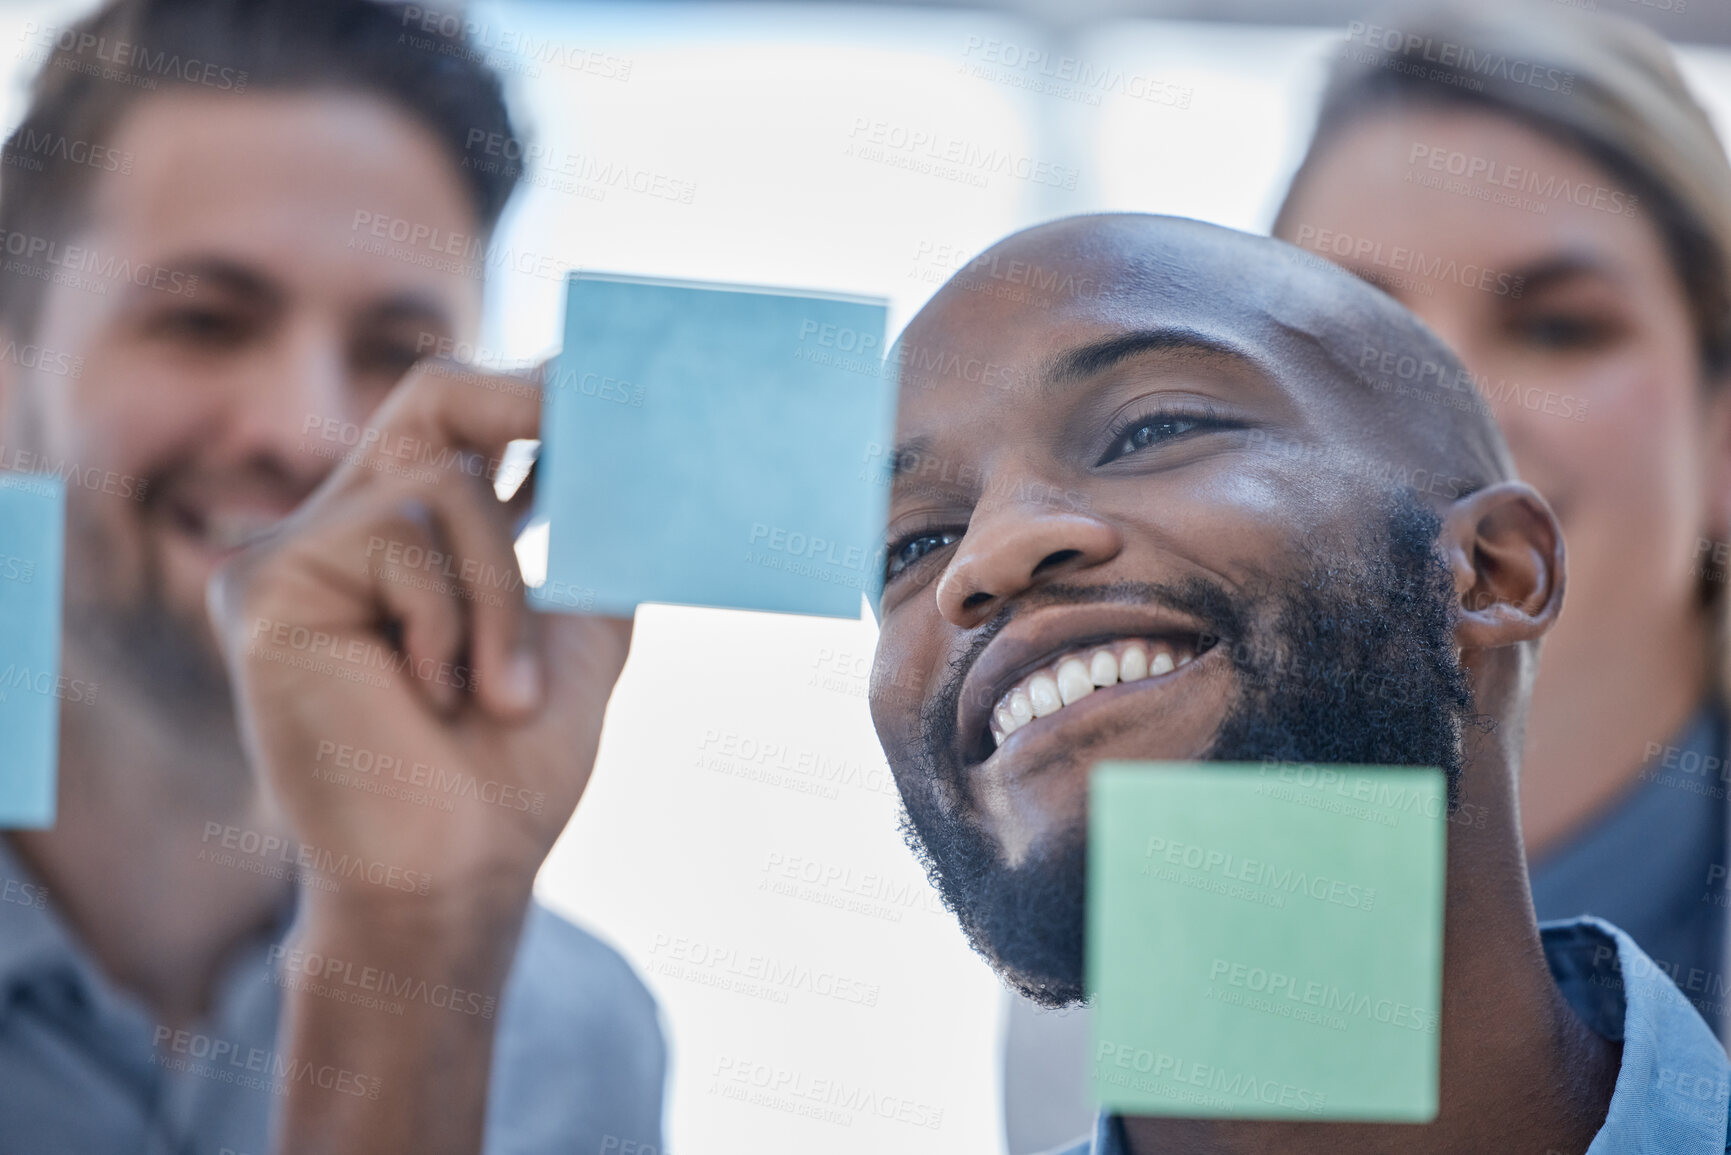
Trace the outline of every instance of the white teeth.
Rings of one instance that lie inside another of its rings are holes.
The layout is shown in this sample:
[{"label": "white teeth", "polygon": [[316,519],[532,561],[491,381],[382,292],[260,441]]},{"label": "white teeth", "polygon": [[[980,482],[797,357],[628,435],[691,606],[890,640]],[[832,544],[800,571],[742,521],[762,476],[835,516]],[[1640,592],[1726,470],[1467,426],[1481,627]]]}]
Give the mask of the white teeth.
[{"label": "white teeth", "polygon": [[1037,670],[1003,697],[993,710],[988,725],[995,744],[1001,745],[1007,738],[1036,718],[1046,717],[1103,687],[1161,676],[1189,663],[1198,655],[1189,646],[1177,647],[1165,641],[1130,640],[1121,645],[1103,645],[1085,654],[1079,652],[1063,658],[1054,669]]},{"label": "white teeth", "polygon": [[248,514],[230,514],[214,513],[206,517],[204,530],[207,540],[221,550],[244,546],[273,527],[278,519]]},{"label": "white teeth", "polygon": [[1094,687],[1088,668],[1080,659],[1070,658],[1061,663],[1057,672],[1057,687],[1063,705],[1068,705],[1094,692]]},{"label": "white teeth", "polygon": [[[990,728],[995,746],[1001,745],[1009,736],[1032,718],[1030,706],[1027,711],[1027,717],[1018,719],[1008,700],[996,706]],[[1026,696],[1022,695],[1021,702],[1026,706]]]},{"label": "white teeth", "polygon": [[1028,693],[1035,717],[1044,717],[1057,711],[1063,704],[1056,681],[1046,672],[1035,673],[1028,683]]}]

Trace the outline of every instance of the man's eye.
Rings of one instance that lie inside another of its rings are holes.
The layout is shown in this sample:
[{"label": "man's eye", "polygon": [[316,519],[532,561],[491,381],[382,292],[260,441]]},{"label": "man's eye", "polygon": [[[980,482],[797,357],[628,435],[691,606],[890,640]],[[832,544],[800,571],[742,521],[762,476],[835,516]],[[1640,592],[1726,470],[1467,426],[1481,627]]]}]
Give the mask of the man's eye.
[{"label": "man's eye", "polygon": [[393,383],[404,374],[420,359],[421,355],[413,345],[388,341],[364,342],[354,351],[359,370],[366,373],[374,373],[390,378]]},{"label": "man's eye", "polygon": [[1157,414],[1133,419],[1114,430],[1110,447],[1097,464],[1101,465],[1146,448],[1190,434],[1200,429],[1221,427],[1222,422],[1215,418],[1203,415]]},{"label": "man's eye", "polygon": [[244,336],[248,328],[247,318],[235,313],[209,309],[188,308],[166,312],[158,316],[151,327],[157,333],[172,339],[198,345],[213,346],[229,346],[238,343]]},{"label": "man's eye", "polygon": [[1562,352],[1591,349],[1605,343],[1612,335],[1612,327],[1598,320],[1564,314],[1548,314],[1535,316],[1519,322],[1516,327],[1517,337],[1528,345],[1544,350]]},{"label": "man's eye", "polygon": [[961,539],[962,532],[950,530],[923,531],[900,539],[890,547],[886,561],[885,581],[892,580],[929,553],[953,544]]}]

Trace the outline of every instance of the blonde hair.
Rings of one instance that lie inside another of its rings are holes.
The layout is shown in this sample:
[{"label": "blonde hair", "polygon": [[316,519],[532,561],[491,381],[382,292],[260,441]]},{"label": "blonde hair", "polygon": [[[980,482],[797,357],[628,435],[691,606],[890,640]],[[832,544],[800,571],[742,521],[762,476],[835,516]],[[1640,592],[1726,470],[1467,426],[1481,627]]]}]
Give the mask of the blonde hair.
[{"label": "blonde hair", "polygon": [[1311,142],[1274,226],[1282,234],[1294,196],[1335,137],[1365,115],[1412,103],[1472,108],[1511,118],[1590,157],[1635,193],[1665,241],[1668,255],[1689,301],[1706,383],[1717,383],[1731,373],[1731,165],[1711,122],[1679,73],[1671,50],[1659,36],[1627,20],[1529,0],[1453,0],[1396,7],[1375,21],[1355,22],[1329,80]]}]

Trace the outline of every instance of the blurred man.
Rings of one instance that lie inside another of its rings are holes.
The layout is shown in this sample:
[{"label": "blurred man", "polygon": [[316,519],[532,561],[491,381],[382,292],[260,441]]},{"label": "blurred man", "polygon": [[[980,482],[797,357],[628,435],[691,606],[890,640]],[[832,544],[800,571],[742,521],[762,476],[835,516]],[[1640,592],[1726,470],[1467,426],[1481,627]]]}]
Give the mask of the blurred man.
[{"label": "blurred man", "polygon": [[[1563,548],[1555,516],[1513,473],[1505,445],[1458,360],[1390,297],[1281,243],[1169,217],[1099,216],[1058,221],[1002,241],[987,258],[1024,262],[1055,288],[1006,301],[953,280],[904,333],[897,459],[871,708],[920,852],[973,944],[1021,992],[1054,1006],[1082,998],[1086,783],[1099,759],[1297,760],[1441,767],[1474,822],[1449,826],[1438,1118],[1426,1126],[1106,1117],[1078,1153],[1589,1151],[1716,1155],[1726,1149],[1727,1056],[1679,991],[1621,930],[1593,919],[1537,927],[1522,860],[1514,781],[1538,644],[1562,606]],[[520,597],[470,614],[464,596],[414,597],[350,575],[379,536],[448,546],[480,571],[510,562],[512,511],[458,467],[422,480],[391,476],[373,451],[350,463],[275,536],[239,557],[216,583],[214,604],[237,675],[249,742],[300,827],[348,853],[443,871],[432,907],[396,893],[321,896],[292,947],[393,968],[418,958],[486,993],[505,979],[487,934],[519,910],[559,824],[509,812],[430,813],[387,827],[376,806],[300,773],[332,739],[478,768],[572,806],[594,759],[606,701],[629,648],[629,622],[529,613]],[[385,1071],[390,1089],[375,1102],[291,1098],[284,1141],[303,1152],[467,1151],[483,1105],[448,1059],[485,1049],[487,1024],[423,1013],[362,1038],[327,999],[295,999],[296,1060]],[[499,380],[433,365],[416,370],[376,414],[377,441],[425,440],[479,455],[535,433],[538,407]],[[297,628],[346,653],[385,647],[405,657],[397,677],[356,691],[293,663]],[[1365,346],[1433,369],[1420,385],[1365,369]],[[467,654],[479,681],[459,694],[439,684],[435,671]],[[1090,498],[1061,510],[1025,495],[1057,490]],[[1081,297],[1063,289],[1079,282],[1111,288]]]},{"label": "blurred man", "polygon": [[[0,466],[61,473],[69,484],[65,658],[58,824],[0,840],[6,894],[49,898],[0,905],[0,1150],[67,1153],[265,1151],[269,1119],[298,1087],[367,1102],[382,1092],[377,1071],[293,1065],[277,1034],[285,996],[309,988],[342,1013],[345,1031],[366,1035],[421,1008],[497,1026],[497,1042],[473,1076],[487,1104],[487,1151],[598,1151],[627,1142],[657,1148],[665,1060],[652,1000],[623,959],[583,931],[527,901],[510,933],[489,941],[510,981],[484,998],[465,985],[430,982],[418,963],[387,974],[283,950],[284,935],[311,898],[430,891],[446,867],[413,871],[389,856],[350,858],[289,825],[247,767],[205,601],[206,580],[230,553],[295,510],[354,445],[354,432],[426,348],[475,336],[485,247],[513,186],[514,172],[469,150],[474,140],[515,156],[515,138],[498,82],[464,41],[461,21],[416,7],[356,0],[119,0],[71,28],[31,28],[28,43],[43,61],[26,118],[7,143],[0,171]],[[302,770],[371,790],[386,823],[428,809],[542,810],[547,799],[448,776],[386,748],[332,748]],[[426,468],[408,450],[402,472]]]}]

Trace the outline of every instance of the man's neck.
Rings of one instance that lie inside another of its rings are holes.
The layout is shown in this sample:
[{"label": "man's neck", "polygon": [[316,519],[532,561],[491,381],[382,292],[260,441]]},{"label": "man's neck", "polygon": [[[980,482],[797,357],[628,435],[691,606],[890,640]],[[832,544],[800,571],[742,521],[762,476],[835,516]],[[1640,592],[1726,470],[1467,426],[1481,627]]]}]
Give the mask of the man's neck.
[{"label": "man's neck", "polygon": [[[247,856],[234,850],[246,831],[280,835],[281,823],[254,786],[228,712],[218,712],[193,732],[167,723],[149,695],[110,676],[96,702],[63,706],[58,819],[52,830],[14,832],[11,844],[47,888],[54,909],[114,983],[138,996],[164,1024],[193,1023],[209,1005],[222,966],[236,948],[271,924],[293,886],[289,881],[245,869]],[[78,653],[68,646],[67,669],[79,666]]]},{"label": "man's neck", "polygon": [[1440,1113],[1429,1125],[1229,1121],[1128,1117],[1124,1121],[1130,1155],[1348,1155],[1392,1153],[1430,1155],[1468,1151],[1584,1152],[1603,1123],[1621,1064],[1621,1045],[1596,1035],[1571,1009],[1550,974],[1534,920],[1511,783],[1481,769],[1469,783],[1469,801],[1486,806],[1487,825],[1450,824],[1449,831],[1440,1048]]}]

